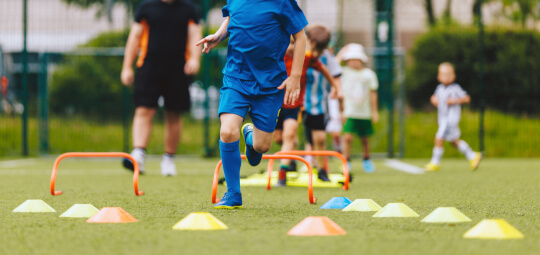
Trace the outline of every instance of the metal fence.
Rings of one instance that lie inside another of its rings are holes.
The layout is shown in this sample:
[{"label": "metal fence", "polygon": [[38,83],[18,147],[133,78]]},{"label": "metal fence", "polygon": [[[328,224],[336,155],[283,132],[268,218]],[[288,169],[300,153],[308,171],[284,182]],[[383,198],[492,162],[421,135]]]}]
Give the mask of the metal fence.
[{"label": "metal fence", "polygon": [[[70,151],[128,151],[130,147],[130,128],[133,109],[130,90],[120,84],[119,75],[123,50],[119,48],[88,49],[84,44],[104,32],[127,30],[131,21],[131,11],[120,0],[103,16],[96,15],[101,10],[99,5],[83,8],[74,4],[68,5],[62,0],[9,0],[0,2],[0,74],[10,82],[2,96],[0,111],[0,157],[14,157],[25,155],[55,154]],[[406,72],[416,63],[410,53],[419,37],[429,29],[422,1],[356,0],[298,0],[310,23],[323,23],[332,30],[333,38],[331,45],[335,50],[350,42],[361,43],[368,49],[371,60],[369,66],[377,71],[381,85],[379,91],[382,122],[375,125],[376,134],[372,138],[373,150],[389,156],[426,157],[430,155],[436,126],[436,113],[424,98],[417,99],[406,82]],[[481,102],[492,100],[489,93],[477,93],[471,106],[464,107],[461,124],[462,136],[475,150],[483,149],[487,156],[537,157],[540,153],[535,148],[539,140],[540,118],[537,113],[519,113],[491,107],[480,107]],[[226,51],[221,50],[203,58],[201,71],[190,90],[193,102],[191,114],[185,118],[183,137],[178,153],[215,155],[219,131],[219,121],[216,115],[221,77]],[[149,149],[149,153],[162,153],[163,116],[158,113]],[[207,13],[206,32],[216,29],[221,21],[220,12],[217,8]],[[454,22],[472,23],[467,15],[458,12],[463,5],[472,5],[454,1]],[[486,89],[509,89],[500,84],[485,84]],[[538,66],[532,66],[524,75],[539,75]],[[495,26],[495,14],[491,13],[485,19]],[[359,141],[354,141],[353,152],[360,153]],[[413,100],[422,100],[424,107],[412,106]],[[436,8],[447,1],[433,0]],[[448,151],[447,156],[459,156],[458,152]],[[484,55],[479,47],[478,52],[479,62]],[[491,68],[488,58],[484,68]],[[538,100],[531,100],[528,104],[538,104]],[[27,49],[24,39],[27,30]],[[25,3],[29,15],[24,14]],[[434,79],[437,74],[431,70]]]}]

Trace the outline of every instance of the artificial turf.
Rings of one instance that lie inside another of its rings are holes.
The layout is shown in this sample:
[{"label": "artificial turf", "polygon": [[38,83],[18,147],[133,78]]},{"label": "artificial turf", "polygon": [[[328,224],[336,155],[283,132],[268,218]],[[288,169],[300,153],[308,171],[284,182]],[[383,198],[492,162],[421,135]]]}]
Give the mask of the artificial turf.
[{"label": "artificial turf", "polygon": [[[377,172],[370,174],[363,173],[359,162],[353,165],[354,180],[349,191],[336,188],[316,188],[314,192],[319,201],[314,205],[308,204],[307,189],[300,187],[275,188],[269,191],[262,187],[243,187],[244,210],[214,210],[210,202],[212,177],[217,159],[177,158],[179,176],[166,178],[159,175],[159,160],[150,158],[146,165],[148,173],[140,178],[140,189],[147,193],[141,197],[134,196],[131,175],[121,168],[118,160],[67,159],[61,163],[56,186],[65,193],[54,197],[49,194],[49,183],[53,159],[43,158],[18,161],[0,162],[0,254],[247,254],[537,254],[540,250],[540,197],[538,193],[540,180],[540,159],[485,159],[477,172],[471,172],[465,159],[444,159],[440,172],[418,175],[407,174],[386,167],[383,160],[376,160]],[[396,202],[405,203],[419,214],[420,218],[372,218],[373,213],[318,209],[323,203],[336,196],[345,196],[351,199],[370,198],[383,206],[387,203]],[[57,217],[76,203],[90,203],[97,207],[121,207],[138,219],[138,223],[118,224],[91,224],[82,219],[69,219]],[[474,240],[461,238],[466,231],[485,218],[502,218],[522,232],[526,238],[518,240]],[[307,216],[327,216],[347,231],[345,236],[313,237],[288,236],[286,232]],[[173,225],[191,212],[210,212],[228,226],[229,230],[207,231],[179,231],[171,229]],[[421,219],[438,207],[453,206],[471,218],[473,222],[456,224],[434,224],[420,223]],[[55,209],[57,213],[13,213],[12,210],[28,199],[42,199]],[[248,167],[245,163],[241,174],[258,172],[265,167]],[[404,160],[420,167],[427,160]],[[218,197],[226,188],[219,186]]]}]

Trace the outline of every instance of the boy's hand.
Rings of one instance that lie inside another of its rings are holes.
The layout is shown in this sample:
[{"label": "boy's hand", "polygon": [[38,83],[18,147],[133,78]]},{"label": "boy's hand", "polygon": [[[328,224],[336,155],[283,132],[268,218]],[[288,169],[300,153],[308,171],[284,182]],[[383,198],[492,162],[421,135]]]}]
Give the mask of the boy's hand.
[{"label": "boy's hand", "polygon": [[123,68],[121,74],[121,80],[124,85],[129,87],[130,86],[133,84],[134,80],[134,73],[132,68]]},{"label": "boy's hand", "polygon": [[379,119],[379,115],[378,111],[373,111],[372,114],[372,119],[373,123],[378,123]]},{"label": "boy's hand", "polygon": [[200,65],[200,62],[196,59],[189,59],[186,63],[184,67],[184,73],[187,75],[193,75],[197,73],[199,69]]},{"label": "boy's hand", "polygon": [[295,76],[289,76],[277,89],[281,90],[285,88],[284,104],[286,105],[290,105],[294,103],[299,98],[300,90],[300,78]]},{"label": "boy's hand", "polygon": [[204,45],[204,47],[202,51],[204,53],[209,53],[210,50],[214,48],[219,44],[221,40],[220,39],[216,34],[211,34],[213,35],[209,35],[198,42],[197,41],[196,46],[198,46],[202,44]]}]

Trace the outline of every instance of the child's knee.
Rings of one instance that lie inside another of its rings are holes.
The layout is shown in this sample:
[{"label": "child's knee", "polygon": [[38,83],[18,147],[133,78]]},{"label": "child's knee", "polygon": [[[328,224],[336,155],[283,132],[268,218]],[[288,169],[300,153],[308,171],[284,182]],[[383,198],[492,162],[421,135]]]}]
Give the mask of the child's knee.
[{"label": "child's knee", "polygon": [[345,142],[350,144],[350,142],[351,144],[353,140],[353,136],[350,134],[346,134],[344,137]]},{"label": "child's knee", "polygon": [[222,142],[229,143],[237,141],[240,137],[239,132],[240,132],[239,128],[234,128],[230,127],[222,126],[220,130],[220,138]]},{"label": "child's knee", "polygon": [[253,148],[258,152],[260,153],[264,153],[268,151],[269,151],[270,147],[271,147],[271,143],[260,143],[258,144],[254,144]]}]

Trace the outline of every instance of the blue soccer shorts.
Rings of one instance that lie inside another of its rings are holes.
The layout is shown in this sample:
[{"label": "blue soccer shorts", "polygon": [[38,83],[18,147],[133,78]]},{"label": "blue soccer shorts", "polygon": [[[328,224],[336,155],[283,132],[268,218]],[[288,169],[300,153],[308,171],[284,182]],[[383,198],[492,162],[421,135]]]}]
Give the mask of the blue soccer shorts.
[{"label": "blue soccer shorts", "polygon": [[284,90],[279,90],[276,88],[261,88],[260,84],[255,80],[244,80],[225,75],[223,79],[223,86],[220,90],[220,100],[218,114],[227,113],[235,114],[245,118],[247,113],[249,112],[254,125],[259,130],[270,133],[274,133],[279,112],[283,103],[284,97]]}]

